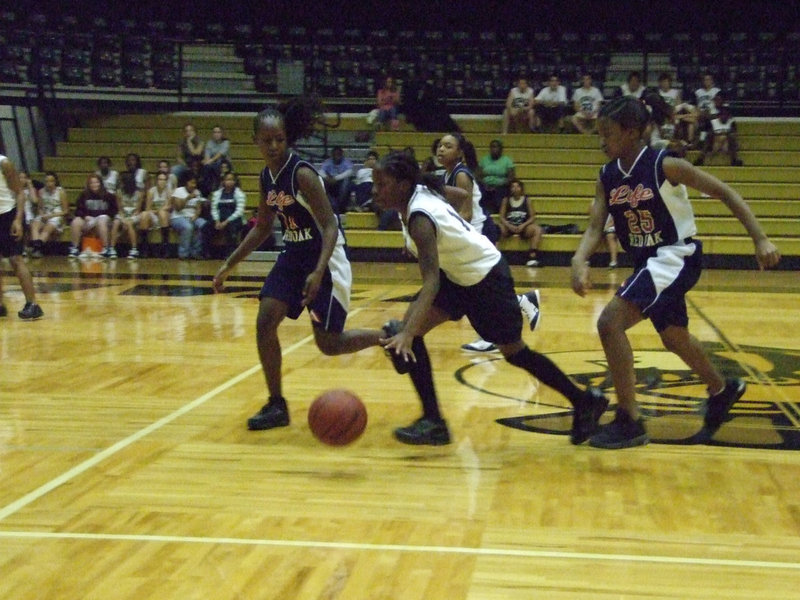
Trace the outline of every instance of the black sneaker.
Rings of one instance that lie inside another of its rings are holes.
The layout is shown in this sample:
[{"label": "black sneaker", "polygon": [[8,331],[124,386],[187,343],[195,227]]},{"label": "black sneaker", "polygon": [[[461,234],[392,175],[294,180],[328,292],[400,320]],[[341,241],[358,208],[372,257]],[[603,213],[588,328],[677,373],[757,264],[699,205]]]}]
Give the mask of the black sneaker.
[{"label": "black sneaker", "polygon": [[37,320],[43,317],[43,312],[41,308],[37,303],[27,302],[21,311],[18,312],[19,318],[25,320]]},{"label": "black sneaker", "polygon": [[288,426],[290,422],[289,415],[285,400],[278,400],[270,399],[257,414],[247,420],[247,425],[249,430],[265,430],[278,427]]},{"label": "black sneaker", "polygon": [[5,305],[1,304],[0,305],[0,317],[5,317],[8,315],[8,311]]},{"label": "black sneaker", "polygon": [[435,421],[422,417],[407,427],[403,427],[395,429],[394,434],[396,439],[402,443],[416,445],[448,445],[451,441],[449,431],[444,420]]},{"label": "black sneaker", "polygon": [[746,388],[746,384],[742,379],[736,378],[731,378],[726,380],[726,384],[722,391],[715,395],[708,398],[706,405],[704,419],[704,428],[709,437],[715,433],[727,419],[729,412],[732,407],[742,396],[745,392]]},{"label": "black sneaker", "polygon": [[608,449],[619,449],[645,445],[650,441],[642,417],[634,421],[626,411],[618,409],[612,422],[600,428],[598,432],[589,438],[589,443],[592,447]]},{"label": "black sneaker", "polygon": [[574,407],[572,426],[570,436],[570,442],[575,445],[581,444],[597,431],[599,420],[608,407],[609,401],[598,388],[590,388],[586,390],[584,398],[580,404]]},{"label": "black sneaker", "polygon": [[[390,358],[397,373],[401,374],[405,374],[410,371],[412,363],[393,351],[385,349],[386,355]],[[382,328],[385,338],[391,338],[402,330],[402,322],[398,320],[394,319],[384,324]]]}]

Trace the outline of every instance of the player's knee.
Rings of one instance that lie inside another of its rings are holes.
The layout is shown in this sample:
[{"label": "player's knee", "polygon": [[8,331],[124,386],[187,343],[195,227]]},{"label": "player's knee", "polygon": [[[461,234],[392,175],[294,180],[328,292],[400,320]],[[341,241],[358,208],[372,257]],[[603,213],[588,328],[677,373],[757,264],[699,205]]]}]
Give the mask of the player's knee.
[{"label": "player's knee", "polygon": [[601,313],[597,322],[597,331],[601,338],[605,338],[619,332],[621,330],[625,330],[621,326],[616,314],[607,307]]},{"label": "player's knee", "polygon": [[340,344],[338,335],[332,334],[319,330],[315,328],[315,341],[318,348],[324,355],[329,356],[337,355],[342,353],[342,345]]}]

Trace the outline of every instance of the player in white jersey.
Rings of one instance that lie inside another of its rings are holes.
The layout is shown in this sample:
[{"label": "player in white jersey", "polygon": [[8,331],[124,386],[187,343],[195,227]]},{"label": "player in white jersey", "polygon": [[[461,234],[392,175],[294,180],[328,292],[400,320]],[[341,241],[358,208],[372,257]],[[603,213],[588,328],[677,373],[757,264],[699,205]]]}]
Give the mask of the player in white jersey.
[{"label": "player in white jersey", "polygon": [[418,258],[422,279],[422,288],[408,308],[403,321],[391,321],[385,325],[384,347],[389,353],[398,372],[409,374],[422,403],[423,416],[409,426],[395,429],[395,437],[403,443],[437,445],[450,443],[450,433],[440,412],[434,386],[431,363],[422,337],[441,323],[466,316],[475,330],[486,340],[495,344],[508,362],[525,370],[566,397],[575,409],[571,437],[573,443],[580,443],[591,435],[608,403],[598,390],[581,390],[548,358],[528,348],[521,338],[522,320],[509,266],[497,248],[458,213],[443,197],[444,191],[440,181],[421,173],[417,162],[402,152],[394,152],[379,161],[373,173],[374,201],[384,209],[398,210],[401,217],[406,248]]},{"label": "player in white jersey", "polygon": [[57,240],[63,230],[66,216],[69,210],[69,206],[65,191],[60,184],[57,174],[52,171],[45,172],[44,185],[38,192],[38,209],[31,225],[31,236],[33,249],[32,257],[38,258],[43,256],[44,245],[51,240]]},{"label": "player in white jersey", "polygon": [[[17,315],[24,320],[35,320],[43,317],[43,311],[36,302],[35,291],[31,275],[22,256],[23,249],[22,245],[24,208],[24,196],[14,164],[6,156],[0,155],[0,256],[8,257],[11,265],[20,283],[26,302],[24,307]],[[0,277],[0,317],[5,317],[8,313],[7,309],[2,302],[3,293],[2,288],[2,277]]]}]

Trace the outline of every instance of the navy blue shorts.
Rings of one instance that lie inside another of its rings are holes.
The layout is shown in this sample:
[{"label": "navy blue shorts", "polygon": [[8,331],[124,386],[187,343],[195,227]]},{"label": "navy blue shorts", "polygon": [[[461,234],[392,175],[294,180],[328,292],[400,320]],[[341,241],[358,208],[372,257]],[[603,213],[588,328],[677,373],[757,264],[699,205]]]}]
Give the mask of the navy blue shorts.
[{"label": "navy blue shorts", "polygon": [[[344,251],[338,247],[331,258],[322,280],[321,286],[312,304],[307,307],[313,325],[326,331],[343,332],[347,315],[352,277],[349,263],[344,256]],[[304,308],[301,304],[303,297],[302,293],[307,277],[315,269],[317,261],[315,257],[297,252],[285,252],[280,254],[274,266],[268,275],[261,289],[260,298],[269,297],[282,301],[288,305],[287,316],[294,320],[298,319]]]},{"label": "navy blue shorts", "polygon": [[688,327],[688,315],[685,298],[686,293],[695,285],[701,275],[702,251],[702,243],[696,240],[688,240],[676,244],[659,248],[654,256],[652,256],[623,283],[616,295],[636,305],[645,318],[649,318],[659,333],[671,325],[683,327]]},{"label": "navy blue shorts", "polygon": [[19,256],[23,254],[23,247],[22,238],[16,240],[11,234],[11,227],[16,216],[16,207],[10,211],[0,215],[0,256],[8,257]]},{"label": "navy blue shorts", "polygon": [[473,286],[461,286],[450,281],[443,272],[440,272],[440,288],[433,302],[434,306],[446,312],[452,320],[459,320],[465,315],[472,326],[482,339],[497,344],[510,344],[522,340],[522,318],[511,272],[506,260],[501,257],[497,264],[493,267],[483,280]]}]

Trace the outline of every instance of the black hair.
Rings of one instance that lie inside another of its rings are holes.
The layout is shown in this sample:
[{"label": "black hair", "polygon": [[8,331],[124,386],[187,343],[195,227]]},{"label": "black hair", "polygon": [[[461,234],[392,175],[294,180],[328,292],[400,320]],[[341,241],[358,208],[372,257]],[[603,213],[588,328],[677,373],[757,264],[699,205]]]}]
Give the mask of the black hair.
[{"label": "black hair", "polygon": [[122,189],[123,193],[129,196],[133,196],[137,189],[136,181],[135,176],[132,172],[128,171],[124,171],[120,176],[120,188]]},{"label": "black hair", "polygon": [[627,81],[630,82],[630,80],[634,77],[635,77],[641,81],[642,77],[640,72],[638,71],[633,71],[628,74]]},{"label": "black hair", "polygon": [[650,115],[645,106],[641,101],[631,96],[621,96],[603,105],[599,114],[599,118],[607,118],[617,123],[624,129],[638,129],[641,133],[645,129],[650,119]]},{"label": "black hair", "polygon": [[448,134],[455,138],[464,156],[464,162],[471,171],[475,171],[477,169],[478,163],[476,151],[474,145],[459,132],[452,132]]},{"label": "black hair", "polygon": [[104,160],[108,161],[109,166],[111,166],[112,162],[109,156],[108,156],[103,155],[98,157],[96,165],[97,163],[98,167],[102,161]]},{"label": "black hair", "polygon": [[373,157],[377,160],[379,159],[379,155],[377,151],[371,150],[367,152],[367,158],[372,157]]},{"label": "black hair", "polygon": [[524,184],[521,179],[516,178],[514,178],[509,181],[508,185],[510,191],[510,188],[511,184],[516,183],[520,186],[521,189],[524,193]]},{"label": "black hair", "polygon": [[56,172],[52,171],[47,171],[44,173],[44,177],[52,176],[55,180],[56,186],[57,187],[61,186],[59,177]]},{"label": "black hair", "polygon": [[180,187],[184,187],[187,185],[188,181],[194,179],[199,185],[198,175],[190,170],[186,170],[181,173],[178,183]]},{"label": "black hair", "polygon": [[661,95],[655,92],[647,92],[642,99],[643,102],[652,109],[651,116],[652,120],[660,127],[669,119],[672,117],[673,109],[661,96]]},{"label": "black hair", "polygon": [[264,120],[273,118],[282,122],[285,130],[288,145],[293,145],[296,141],[313,133],[315,124],[321,120],[324,112],[321,102],[314,97],[295,97],[274,107],[270,107],[263,110],[254,118],[253,128],[256,135]]},{"label": "black hair", "polygon": [[393,151],[388,154],[378,161],[376,168],[385,172],[398,181],[407,181],[414,186],[420,184],[424,185],[434,192],[444,196],[444,186],[440,178],[430,173],[426,173],[422,172],[416,160],[402,151]]},{"label": "black hair", "polygon": [[670,73],[666,72],[662,72],[658,77],[658,81],[660,82],[664,80],[672,80],[672,77]]},{"label": "black hair", "polygon": [[140,155],[136,153],[130,153],[126,155],[126,159],[125,161],[127,164],[127,159],[131,157],[134,157],[135,161],[135,169],[140,169],[142,165]]},{"label": "black hair", "polygon": [[438,147],[441,141],[441,137],[435,139],[432,143],[431,148],[431,152],[432,156],[437,154]]}]

